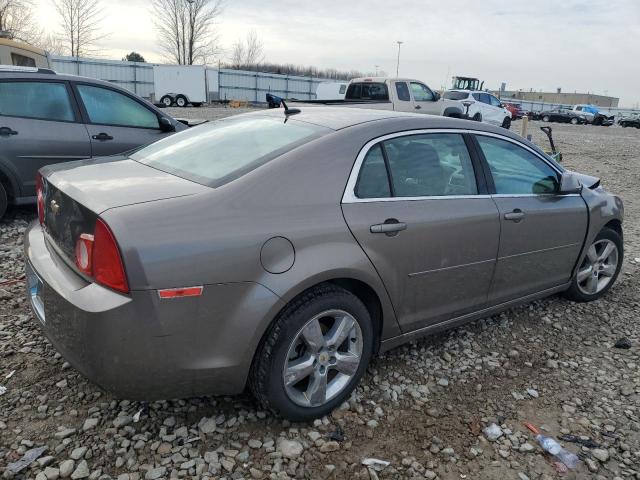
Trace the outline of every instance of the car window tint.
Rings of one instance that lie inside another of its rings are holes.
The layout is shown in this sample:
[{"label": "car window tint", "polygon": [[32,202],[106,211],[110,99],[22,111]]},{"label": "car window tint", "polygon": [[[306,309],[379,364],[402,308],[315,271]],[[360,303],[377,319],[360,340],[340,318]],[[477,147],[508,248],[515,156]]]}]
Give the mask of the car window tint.
[{"label": "car window tint", "polygon": [[442,196],[455,195],[477,195],[477,188],[473,166],[463,138],[460,134],[425,134],[394,138],[383,143],[387,154],[392,181],[393,194],[398,197]]},{"label": "car window tint", "polygon": [[386,198],[391,196],[390,189],[389,180],[381,147],[380,145],[375,145],[367,154],[363,162],[359,175],[358,182],[356,186],[355,193],[358,198]]},{"label": "car window tint", "polygon": [[36,63],[34,58],[29,57],[15,53],[11,53],[12,64],[16,66],[36,67]]},{"label": "car window tint", "polygon": [[444,92],[443,96],[445,99],[456,100],[463,100],[468,98],[468,92],[450,91],[446,91],[448,92]]},{"label": "car window tint", "polygon": [[159,128],[159,120],[155,113],[136,101],[125,95],[115,91],[105,88],[87,85],[79,85],[77,87],[88,114],[91,123],[98,124],[114,125],[130,127]]},{"label": "car window tint", "polygon": [[382,101],[389,100],[387,86],[383,83],[360,83],[350,84],[347,90],[346,99],[351,100],[378,100]]},{"label": "car window tint", "polygon": [[413,94],[414,101],[418,102],[421,101],[432,101],[434,98],[433,93],[424,85],[420,83],[415,82],[411,82],[411,90]]},{"label": "car window tint", "polygon": [[489,94],[483,93],[481,93],[480,96],[480,101],[483,103],[487,104],[491,104],[491,102]]},{"label": "car window tint", "polygon": [[239,177],[296,147],[332,131],[326,128],[290,119],[252,116],[244,118],[239,117],[220,120],[183,131],[145,147],[131,155],[132,159],[158,169],[204,185],[215,187],[229,182]]},{"label": "car window tint", "polygon": [[490,96],[491,105],[494,106],[499,107],[501,103],[499,99],[493,96]]},{"label": "car window tint", "polygon": [[397,95],[399,100],[404,101],[410,101],[411,99],[408,87],[406,82],[395,82],[395,84]]},{"label": "car window tint", "polygon": [[480,101],[480,94],[478,93],[474,93],[472,94],[473,98],[477,101]]},{"label": "car window tint", "polygon": [[545,194],[556,193],[558,186],[557,174],[550,166],[529,151],[510,142],[491,137],[477,136],[478,141],[492,173],[497,194]]},{"label": "car window tint", "polygon": [[71,102],[65,84],[49,82],[0,82],[0,115],[15,116],[56,121],[74,121],[74,115]]}]

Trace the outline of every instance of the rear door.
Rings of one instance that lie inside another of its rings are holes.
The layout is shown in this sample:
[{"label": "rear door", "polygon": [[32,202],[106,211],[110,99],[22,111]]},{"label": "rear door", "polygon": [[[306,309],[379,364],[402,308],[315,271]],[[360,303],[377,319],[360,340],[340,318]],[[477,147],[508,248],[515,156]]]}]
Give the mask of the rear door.
[{"label": "rear door", "polygon": [[495,204],[486,192],[484,184],[476,181],[474,165],[467,149],[465,137],[462,133],[427,133],[423,131],[395,134],[370,142],[362,151],[357,160],[346,190],[342,206],[345,218],[353,234],[378,271],[390,295],[403,330],[407,331],[433,324],[477,309],[486,303],[498,248],[500,222]]},{"label": "rear door", "polygon": [[580,253],[585,236],[588,222],[588,214],[585,202],[579,194],[558,195],[560,172],[540,156],[518,142],[501,137],[477,134],[476,138],[489,173],[492,195],[500,213],[501,231],[499,253],[489,302],[496,304],[535,293],[561,285],[570,280],[573,268]]},{"label": "rear door", "polygon": [[108,87],[81,83],[75,83],[75,87],[91,140],[92,156],[104,156],[117,154],[152,143],[170,134],[160,130],[158,114],[133,96]]},{"label": "rear door", "polygon": [[394,110],[398,111],[411,112],[416,112],[415,106],[412,99],[408,84],[406,81],[396,81],[391,83],[393,83],[395,96],[394,105]]},{"label": "rear door", "polygon": [[46,165],[91,157],[89,136],[85,126],[81,122],[79,113],[67,82],[61,81],[30,79],[2,79],[0,83],[0,169],[12,177],[17,184],[18,191],[13,193],[17,197],[35,197],[35,179],[37,170]]},{"label": "rear door", "polygon": [[410,82],[410,86],[415,112],[420,113],[438,115],[440,114],[441,107],[441,103],[437,101],[434,92],[421,82]]}]

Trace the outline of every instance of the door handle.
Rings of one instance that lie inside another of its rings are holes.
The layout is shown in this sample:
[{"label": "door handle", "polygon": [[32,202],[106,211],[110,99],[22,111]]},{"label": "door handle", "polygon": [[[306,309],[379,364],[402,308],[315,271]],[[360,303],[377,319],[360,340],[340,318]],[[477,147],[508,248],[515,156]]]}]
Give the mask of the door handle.
[{"label": "door handle", "polygon": [[514,209],[512,212],[506,213],[504,214],[504,218],[505,220],[512,221],[516,223],[520,222],[525,216],[525,214],[522,210],[518,209]]},{"label": "door handle", "polygon": [[1,127],[0,128],[0,135],[18,135],[18,132],[9,127],[3,127],[5,126]]},{"label": "door handle", "polygon": [[108,134],[103,132],[92,136],[92,139],[97,140],[104,141],[109,140],[113,140],[113,136],[111,136]]},{"label": "door handle", "polygon": [[407,229],[407,224],[403,222],[400,222],[394,219],[388,219],[385,223],[379,224],[371,225],[370,232],[375,234],[378,233],[383,233],[389,236],[394,236],[399,232]]},{"label": "door handle", "polygon": [[418,110],[422,108],[420,105],[416,105],[414,108]]}]

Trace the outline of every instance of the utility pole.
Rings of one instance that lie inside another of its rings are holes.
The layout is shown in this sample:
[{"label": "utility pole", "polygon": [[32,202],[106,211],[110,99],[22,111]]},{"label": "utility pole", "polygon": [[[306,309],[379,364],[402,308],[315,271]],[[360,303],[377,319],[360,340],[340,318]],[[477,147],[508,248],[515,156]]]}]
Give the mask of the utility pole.
[{"label": "utility pole", "polygon": [[375,65],[375,75],[377,78],[378,74],[379,65]]},{"label": "utility pole", "polygon": [[397,65],[396,74],[396,78],[398,78],[399,74],[399,69],[400,51],[401,45],[405,42],[401,41],[397,41],[398,46]]}]

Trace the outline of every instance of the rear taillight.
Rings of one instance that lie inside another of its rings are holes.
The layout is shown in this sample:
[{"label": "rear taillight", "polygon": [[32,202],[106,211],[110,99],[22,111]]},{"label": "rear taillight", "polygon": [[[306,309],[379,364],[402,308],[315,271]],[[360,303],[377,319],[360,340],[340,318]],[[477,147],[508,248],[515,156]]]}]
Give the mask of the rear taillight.
[{"label": "rear taillight", "polygon": [[122,260],[118,246],[112,232],[104,221],[97,219],[93,235],[83,234],[77,240],[75,248],[75,264],[81,272],[94,278],[97,283],[124,293],[130,293]]},{"label": "rear taillight", "polygon": [[42,176],[38,171],[36,178],[37,205],[38,214],[39,222],[42,226],[44,223],[44,202],[43,181]]}]

